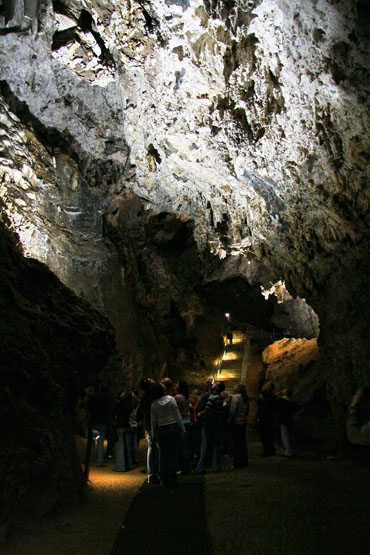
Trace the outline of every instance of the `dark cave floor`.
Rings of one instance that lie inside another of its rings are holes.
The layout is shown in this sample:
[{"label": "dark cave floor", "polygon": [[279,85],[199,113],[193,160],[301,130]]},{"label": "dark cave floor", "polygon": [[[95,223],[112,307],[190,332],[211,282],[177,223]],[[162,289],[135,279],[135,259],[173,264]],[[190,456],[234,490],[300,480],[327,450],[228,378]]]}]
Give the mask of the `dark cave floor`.
[{"label": "dark cave floor", "polygon": [[[347,555],[370,553],[370,468],[367,448],[359,449],[355,457],[345,454],[334,456],[323,455],[298,444],[300,455],[289,459],[281,455],[273,457],[260,457],[261,447],[256,433],[251,429],[248,434],[250,461],[246,469],[231,470],[231,460],[224,457],[222,473],[207,473],[204,477],[205,500],[207,520],[212,546],[212,555],[234,554],[243,555]],[[108,463],[104,468],[97,468],[92,464],[90,474],[91,489],[84,503],[50,520],[34,523],[33,528],[11,540],[2,552],[8,555],[109,555],[131,504],[144,482],[143,465],[125,474],[112,472],[112,464]],[[149,502],[147,518],[155,511],[155,505]],[[145,455],[145,441],[141,441],[141,464]],[[147,555],[160,552],[151,550],[149,543]],[[192,534],[191,530],[184,530],[184,534]],[[181,489],[181,475],[178,483]]]}]

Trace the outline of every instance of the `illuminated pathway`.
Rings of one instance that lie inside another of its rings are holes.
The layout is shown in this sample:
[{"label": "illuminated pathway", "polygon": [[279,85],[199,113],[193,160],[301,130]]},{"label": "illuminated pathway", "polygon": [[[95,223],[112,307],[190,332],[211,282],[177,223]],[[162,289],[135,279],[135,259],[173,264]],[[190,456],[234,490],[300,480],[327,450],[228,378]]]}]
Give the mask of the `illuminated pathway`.
[{"label": "illuminated pathway", "polygon": [[249,347],[249,340],[246,335],[246,334],[239,331],[233,331],[233,341],[232,345],[226,344],[221,363],[220,368],[216,376],[217,379],[225,382],[225,391],[231,395],[236,384],[244,383],[245,379],[246,369]]},{"label": "illuminated pathway", "polygon": [[226,344],[220,366],[215,378],[225,382],[225,391],[231,396],[234,391],[234,386],[240,383],[245,383],[247,390],[250,401],[251,399],[248,420],[250,424],[255,421],[256,407],[257,406],[255,401],[259,395],[259,381],[262,370],[262,359],[258,340],[261,338],[261,331],[249,326],[246,331],[233,331],[233,343],[230,345]]}]

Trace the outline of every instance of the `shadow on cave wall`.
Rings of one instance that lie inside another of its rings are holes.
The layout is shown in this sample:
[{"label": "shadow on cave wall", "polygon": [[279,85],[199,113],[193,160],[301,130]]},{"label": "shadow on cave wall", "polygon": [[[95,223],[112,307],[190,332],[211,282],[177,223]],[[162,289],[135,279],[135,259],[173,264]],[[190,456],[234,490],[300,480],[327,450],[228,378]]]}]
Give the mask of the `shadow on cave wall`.
[{"label": "shadow on cave wall", "polygon": [[0,340],[1,352],[0,375],[0,417],[2,424],[0,455],[0,534],[4,539],[7,534],[23,524],[24,520],[35,519],[55,511],[77,499],[85,491],[86,485],[75,443],[76,422],[75,408],[84,389],[105,365],[114,347],[113,331],[107,319],[65,287],[47,267],[36,260],[24,258],[16,236],[8,230],[2,217],[0,221]]}]

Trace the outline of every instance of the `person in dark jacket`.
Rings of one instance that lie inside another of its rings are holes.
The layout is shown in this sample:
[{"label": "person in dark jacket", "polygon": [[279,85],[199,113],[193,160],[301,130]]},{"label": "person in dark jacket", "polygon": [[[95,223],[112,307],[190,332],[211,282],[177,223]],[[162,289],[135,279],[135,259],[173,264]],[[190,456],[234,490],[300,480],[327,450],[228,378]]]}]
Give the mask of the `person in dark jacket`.
[{"label": "person in dark jacket", "polygon": [[249,402],[246,389],[244,384],[239,384],[234,386],[234,393],[231,400],[230,411],[228,421],[230,425],[233,439],[233,468],[240,468],[248,466],[248,448],[246,432],[247,432],[247,422],[249,410]]},{"label": "person in dark jacket", "polygon": [[132,460],[129,440],[130,426],[130,414],[134,406],[134,401],[131,393],[122,392],[114,407],[114,412],[117,435],[117,440],[115,446],[115,463],[113,470],[117,472],[124,472],[132,469]]},{"label": "person in dark jacket", "polygon": [[347,437],[350,442],[357,445],[370,446],[370,387],[366,387],[358,390],[355,394],[350,405],[347,420]]},{"label": "person in dark jacket", "polygon": [[225,384],[219,380],[213,383],[211,390],[211,394],[208,399],[204,411],[199,412],[197,416],[201,416],[205,417],[204,424],[205,435],[207,443],[207,447],[212,455],[212,468],[213,472],[220,472],[221,470],[222,448],[225,436],[223,418],[223,397],[221,395],[225,388]]},{"label": "person in dark jacket", "polygon": [[276,452],[274,442],[274,420],[276,412],[276,396],[274,393],[275,385],[271,382],[267,382],[262,390],[260,397],[257,402],[257,410],[256,417],[257,425],[263,448],[263,456],[273,456]]},{"label": "person in dark jacket", "polygon": [[233,341],[233,333],[232,329],[230,325],[229,324],[226,328],[225,332],[227,341],[229,345],[232,345]]},{"label": "person in dark jacket", "polygon": [[191,450],[191,422],[190,417],[189,394],[189,390],[188,381],[180,380],[177,385],[176,392],[174,398],[177,404],[185,429],[185,433],[182,438],[179,456],[178,470],[184,475],[188,475],[190,470]]},{"label": "person in dark jacket", "polygon": [[291,391],[287,388],[282,390],[280,395],[277,399],[277,416],[281,434],[281,439],[285,450],[284,454],[288,457],[296,456],[295,436],[294,431],[294,415],[297,409],[297,405],[293,400]]},{"label": "person in dark jacket", "polygon": [[97,467],[104,467],[104,444],[106,437],[107,427],[111,420],[112,416],[113,401],[109,391],[107,384],[101,383],[97,391],[89,398],[87,407],[89,412],[89,423],[90,433],[92,433],[97,443]]},{"label": "person in dark jacket", "polygon": [[223,445],[223,456],[232,458],[234,454],[233,444],[233,440],[231,426],[229,422],[230,409],[232,397],[225,391],[222,392],[223,402],[223,422],[225,435]]},{"label": "person in dark jacket", "polygon": [[189,397],[189,404],[191,424],[191,458],[198,458],[200,454],[200,447],[201,429],[198,422],[198,415],[197,417],[198,408],[201,398],[198,392],[198,389],[194,389],[192,393],[191,397]]},{"label": "person in dark jacket", "polygon": [[202,474],[206,473],[207,459],[208,453],[207,440],[204,425],[204,420],[203,413],[205,409],[208,399],[211,393],[212,379],[207,380],[206,389],[204,393],[201,397],[198,404],[197,409],[196,417],[197,419],[198,429],[200,433],[200,453],[198,463],[196,468],[194,472],[198,474]]}]

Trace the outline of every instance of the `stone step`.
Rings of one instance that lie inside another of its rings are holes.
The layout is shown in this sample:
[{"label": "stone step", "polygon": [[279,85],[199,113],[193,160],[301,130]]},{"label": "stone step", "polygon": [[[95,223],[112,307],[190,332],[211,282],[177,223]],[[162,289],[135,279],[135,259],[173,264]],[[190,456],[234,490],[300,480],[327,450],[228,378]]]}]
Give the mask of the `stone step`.
[{"label": "stone step", "polygon": [[217,374],[216,379],[223,381],[225,384],[225,391],[231,396],[234,392],[234,386],[240,383],[242,374],[242,364],[244,355],[246,334],[237,330],[234,330],[233,335],[233,343],[225,345],[220,368]]}]

